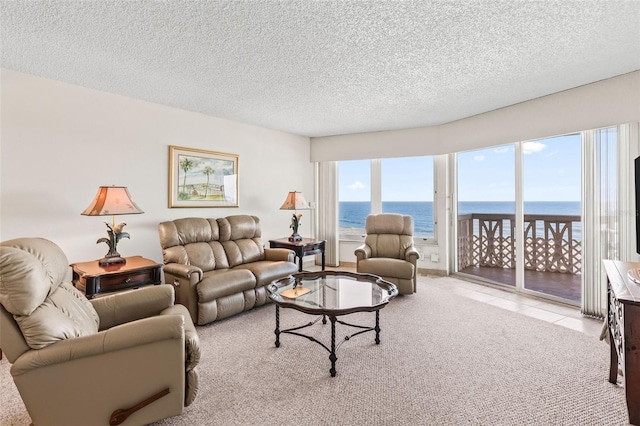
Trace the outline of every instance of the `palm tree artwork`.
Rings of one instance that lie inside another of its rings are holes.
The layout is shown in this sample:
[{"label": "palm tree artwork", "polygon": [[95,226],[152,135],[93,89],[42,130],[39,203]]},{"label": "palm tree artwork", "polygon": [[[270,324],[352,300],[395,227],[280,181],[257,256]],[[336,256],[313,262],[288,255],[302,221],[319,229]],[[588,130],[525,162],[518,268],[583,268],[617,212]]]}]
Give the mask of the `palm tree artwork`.
[{"label": "palm tree artwork", "polygon": [[189,157],[183,157],[179,162],[180,169],[184,172],[184,176],[183,180],[182,191],[179,191],[179,199],[188,199],[189,195],[187,191],[186,182],[188,172],[194,167],[194,161]]},{"label": "palm tree artwork", "polygon": [[197,154],[198,150],[185,148],[185,150],[197,152],[193,154],[177,154],[176,162],[171,164],[174,168],[170,173],[177,173],[175,181],[171,178],[171,194],[177,195],[177,200],[186,202],[193,201],[194,203],[188,206],[197,207],[201,202],[203,206],[214,206],[218,203],[226,205],[237,205],[237,156],[229,155],[231,159],[221,158],[225,154],[202,151],[202,155]]},{"label": "palm tree artwork", "polygon": [[207,182],[205,188],[204,198],[206,199],[207,198],[210,180],[210,175],[214,174],[214,170],[211,166],[207,165],[208,166],[205,166],[202,172],[207,178]]},{"label": "palm tree artwork", "polygon": [[180,200],[224,200],[224,176],[234,174],[233,166],[232,162],[215,159],[209,159],[194,157],[180,156],[179,163],[180,170],[185,175],[180,175],[182,182],[178,192]]}]

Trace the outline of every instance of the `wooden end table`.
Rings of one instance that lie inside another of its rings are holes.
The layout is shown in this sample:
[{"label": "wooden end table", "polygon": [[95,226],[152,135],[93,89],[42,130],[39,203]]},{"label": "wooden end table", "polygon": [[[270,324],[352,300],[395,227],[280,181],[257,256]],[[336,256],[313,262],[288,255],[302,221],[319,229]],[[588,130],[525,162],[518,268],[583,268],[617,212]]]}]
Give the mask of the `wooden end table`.
[{"label": "wooden end table", "polygon": [[270,240],[269,242],[271,248],[284,248],[294,251],[299,260],[299,272],[303,272],[303,256],[322,254],[322,270],[325,271],[325,240],[320,240],[305,238],[299,241],[289,241],[288,238],[280,238],[282,239]]},{"label": "wooden end table", "polygon": [[101,293],[118,291],[136,288],[147,285],[156,285],[161,284],[161,275],[162,265],[140,256],[125,257],[126,263],[101,267],[97,260],[88,262],[78,263],[71,264],[73,271],[73,285],[80,290],[84,292],[87,298],[91,299]]}]

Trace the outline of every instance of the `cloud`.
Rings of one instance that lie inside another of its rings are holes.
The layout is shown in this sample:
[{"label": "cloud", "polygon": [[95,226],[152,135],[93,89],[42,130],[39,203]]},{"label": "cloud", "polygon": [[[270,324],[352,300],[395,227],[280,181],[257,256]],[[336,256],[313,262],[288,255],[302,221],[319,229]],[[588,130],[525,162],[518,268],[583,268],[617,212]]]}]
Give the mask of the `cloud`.
[{"label": "cloud", "polygon": [[544,144],[540,142],[524,142],[523,145],[523,154],[530,154],[544,150],[547,146]]},{"label": "cloud", "polygon": [[497,153],[505,153],[509,151],[511,147],[507,146],[506,147],[502,147],[494,149],[494,152]]},{"label": "cloud", "polygon": [[365,188],[365,185],[362,183],[358,181],[357,181],[347,187],[352,190],[360,190]]},{"label": "cloud", "polygon": [[484,155],[476,155],[475,157],[474,155],[474,160],[477,161],[482,161],[486,158],[485,157]]}]

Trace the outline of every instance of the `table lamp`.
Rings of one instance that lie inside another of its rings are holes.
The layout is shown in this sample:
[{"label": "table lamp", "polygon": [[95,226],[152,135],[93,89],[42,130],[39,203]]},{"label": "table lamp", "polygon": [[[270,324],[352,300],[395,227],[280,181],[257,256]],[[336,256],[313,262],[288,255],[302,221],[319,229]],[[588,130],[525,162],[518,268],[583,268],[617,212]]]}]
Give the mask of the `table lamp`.
[{"label": "table lamp", "polygon": [[290,227],[293,231],[291,236],[287,238],[290,241],[301,241],[302,237],[298,234],[298,230],[301,223],[300,220],[303,214],[297,214],[297,210],[304,210],[310,208],[304,197],[301,192],[292,191],[288,193],[288,194],[283,204],[280,209],[283,210],[294,210],[292,221]]},{"label": "table lamp", "polygon": [[109,250],[105,257],[98,261],[100,266],[107,266],[127,263],[125,259],[121,257],[117,250],[117,245],[120,239],[125,238],[130,238],[129,233],[123,232],[123,228],[126,224],[125,222],[115,223],[115,215],[134,214],[139,214],[144,213],[133,201],[126,187],[113,185],[115,186],[100,186],[97,194],[89,206],[80,214],[90,216],[112,216],[112,223],[105,222],[108,229],[108,237],[99,238],[96,243],[98,244],[104,242],[109,246]]}]

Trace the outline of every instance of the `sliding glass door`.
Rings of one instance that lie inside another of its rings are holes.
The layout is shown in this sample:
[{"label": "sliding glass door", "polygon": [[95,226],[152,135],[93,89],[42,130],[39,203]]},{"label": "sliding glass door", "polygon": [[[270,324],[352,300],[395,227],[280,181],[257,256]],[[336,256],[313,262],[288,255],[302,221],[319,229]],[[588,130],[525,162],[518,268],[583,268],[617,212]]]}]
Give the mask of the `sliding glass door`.
[{"label": "sliding glass door", "polygon": [[461,153],[457,154],[457,267],[459,272],[502,284],[512,286],[516,286],[515,225],[516,201],[515,178],[514,145],[498,147]]},{"label": "sliding glass door", "polygon": [[514,287],[518,289],[544,294],[549,297],[578,304],[581,297],[581,135],[575,134],[526,142],[457,154],[456,168],[457,194],[457,271],[490,282]]},{"label": "sliding glass door", "polygon": [[522,143],[522,189],[524,209],[524,281],[523,285],[525,289],[530,290],[577,303],[581,301],[581,264],[582,256],[581,195],[581,137],[579,133],[552,138]]}]

